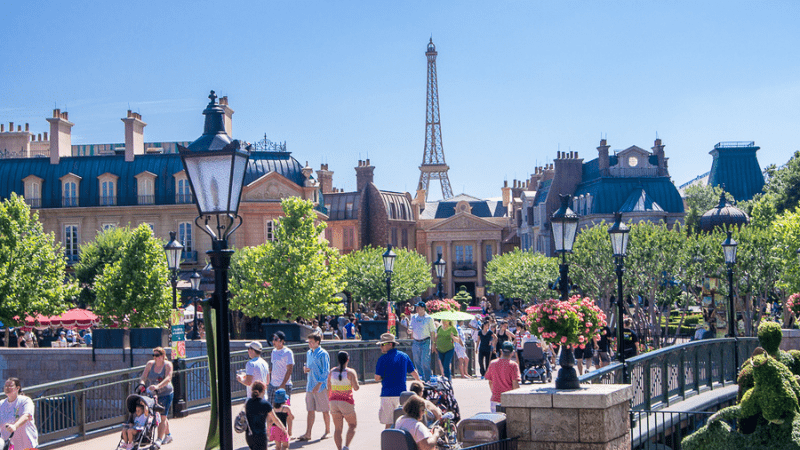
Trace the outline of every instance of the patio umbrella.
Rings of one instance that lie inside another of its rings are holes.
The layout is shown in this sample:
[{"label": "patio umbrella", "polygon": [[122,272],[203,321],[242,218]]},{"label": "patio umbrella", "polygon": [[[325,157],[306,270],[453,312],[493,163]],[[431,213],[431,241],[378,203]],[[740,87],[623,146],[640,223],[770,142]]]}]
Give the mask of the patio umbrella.
[{"label": "patio umbrella", "polygon": [[61,327],[71,329],[87,329],[98,325],[100,321],[97,315],[87,310],[79,308],[75,308],[67,311],[59,316],[54,316],[50,317],[50,326],[55,327]]},{"label": "patio umbrella", "polygon": [[440,320],[446,320],[457,321],[470,320],[474,319],[474,315],[465,312],[457,311],[441,311],[430,314],[432,318]]}]

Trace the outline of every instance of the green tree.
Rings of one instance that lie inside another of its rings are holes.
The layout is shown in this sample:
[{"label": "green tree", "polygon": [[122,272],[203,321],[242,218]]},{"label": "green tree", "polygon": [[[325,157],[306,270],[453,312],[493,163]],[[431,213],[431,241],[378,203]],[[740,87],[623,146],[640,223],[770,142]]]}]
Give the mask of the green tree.
[{"label": "green tree", "polygon": [[797,250],[800,249],[800,207],[791,212],[787,210],[777,218],[773,225],[773,230],[775,242],[771,252],[778,260],[778,264],[781,272],[779,280],[778,287],[782,289],[788,294],[800,292],[800,265],[798,258]]},{"label": "green tree", "polygon": [[312,202],[293,197],[281,201],[285,216],[281,218],[275,230],[276,241],[240,250],[234,256],[230,271],[231,279],[230,288],[232,295],[231,308],[241,310],[246,316],[284,319],[298,317],[311,318],[319,315],[339,313],[344,310],[335,295],[343,290],[345,284],[341,281],[343,269],[337,249],[330,247],[320,236],[326,225],[322,223],[315,225],[316,216]]},{"label": "green tree", "polygon": [[572,254],[567,257],[570,264],[569,275],[573,282],[578,285],[584,294],[594,299],[601,308],[608,313],[611,307],[609,300],[612,295],[616,297],[616,274],[610,237],[608,231],[608,224],[601,222],[600,224],[584,229],[577,235]]},{"label": "green tree", "polygon": [[767,176],[765,181],[766,183],[763,190],[766,195],[771,196],[774,202],[777,214],[781,214],[786,211],[791,211],[800,206],[800,151],[795,151],[792,156],[786,164],[780,167],[770,166],[766,169]]},{"label": "green tree", "polygon": [[[382,255],[386,250],[382,248],[368,247],[351,253],[343,257],[343,265],[345,269],[343,279],[346,285],[346,289],[352,296],[355,301],[373,301],[386,298],[385,274]],[[435,286],[431,281],[431,267],[424,256],[412,250],[398,248],[394,249],[397,256],[394,263],[391,290],[391,296],[394,301],[405,301],[421,294],[430,288]]]},{"label": "green tree", "polygon": [[539,253],[523,251],[517,248],[513,251],[495,257],[487,264],[485,277],[489,285],[488,289],[491,293],[498,294],[510,299],[521,299],[524,303],[534,299],[554,298],[557,294],[550,290],[549,285],[558,277],[558,263],[556,258],[547,257]]},{"label": "green tree", "polygon": [[103,273],[96,277],[95,287],[96,297],[94,311],[107,323],[124,320],[130,328],[147,327],[164,327],[169,318],[171,303],[171,297],[168,282],[168,270],[162,241],[154,237],[150,228],[143,223],[132,232],[131,236],[123,245],[121,258],[104,269]]},{"label": "green tree", "polygon": [[80,246],[80,262],[74,268],[77,280],[81,288],[80,297],[80,302],[86,305],[93,305],[95,300],[95,285],[96,277],[104,272],[105,268],[120,260],[123,254],[122,250],[125,244],[132,237],[132,231],[127,227],[119,228],[115,227],[100,232],[93,241]]},{"label": "green tree", "polygon": [[32,212],[22,197],[12,193],[11,197],[0,203],[0,321],[6,324],[18,324],[23,321],[26,315],[56,315],[65,311],[73,297],[78,294],[77,286],[73,283],[64,283],[66,263],[63,247],[55,240],[53,233],[44,233],[42,225],[36,212]]},{"label": "green tree", "polygon": [[[719,203],[720,196],[723,192],[722,188],[718,186],[704,185],[694,185],[686,188],[685,193],[687,212],[685,219],[685,225],[689,231],[694,233],[698,231],[698,222],[704,213],[710,209],[716,207]],[[735,202],[733,197],[730,193],[725,192],[726,199],[730,202]]]}]

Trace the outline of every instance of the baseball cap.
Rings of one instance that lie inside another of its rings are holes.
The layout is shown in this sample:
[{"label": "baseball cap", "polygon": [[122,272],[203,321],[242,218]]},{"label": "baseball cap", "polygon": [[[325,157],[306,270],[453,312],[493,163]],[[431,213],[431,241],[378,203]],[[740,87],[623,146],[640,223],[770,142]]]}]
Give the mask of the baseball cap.
[{"label": "baseball cap", "polygon": [[248,344],[247,343],[247,348],[251,348],[256,351],[259,352],[261,352],[263,348],[259,341],[253,341]]},{"label": "baseball cap", "polygon": [[504,353],[509,353],[514,351],[514,346],[512,342],[508,341],[507,341],[502,344],[501,348]]},{"label": "baseball cap", "polygon": [[274,403],[278,404],[285,403],[287,399],[286,390],[282,388],[277,390],[276,391],[274,397]]}]

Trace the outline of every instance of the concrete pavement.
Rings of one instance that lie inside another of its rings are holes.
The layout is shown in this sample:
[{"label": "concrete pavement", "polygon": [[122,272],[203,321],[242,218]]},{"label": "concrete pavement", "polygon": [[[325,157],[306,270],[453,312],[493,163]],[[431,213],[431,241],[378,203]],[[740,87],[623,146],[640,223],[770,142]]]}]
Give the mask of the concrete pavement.
[{"label": "concrete pavement", "polygon": [[[358,421],[357,430],[350,448],[354,450],[371,449],[380,449],[380,434],[384,427],[378,420],[378,411],[380,391],[380,384],[371,383],[362,386],[354,395]],[[208,428],[209,412],[204,411],[182,418],[169,420],[174,442],[163,447],[166,450],[203,449]],[[469,380],[456,378],[453,382],[455,395],[460,407],[462,418],[467,418],[477,413],[489,411],[490,392],[487,381],[476,379]],[[303,442],[290,440],[290,448],[294,449],[315,450],[319,449],[336,450],[332,435],[321,441],[324,428],[321,413],[317,413],[317,417],[313,428],[311,441]],[[113,450],[119,441],[119,432],[58,447],[50,447],[68,450],[102,449]],[[292,397],[292,411],[296,418],[293,426],[292,437],[301,436],[305,431],[307,420],[305,408],[304,392],[295,392]],[[243,434],[234,433],[234,448],[238,450],[248,450]],[[241,404],[232,406],[234,418],[241,408]]]}]

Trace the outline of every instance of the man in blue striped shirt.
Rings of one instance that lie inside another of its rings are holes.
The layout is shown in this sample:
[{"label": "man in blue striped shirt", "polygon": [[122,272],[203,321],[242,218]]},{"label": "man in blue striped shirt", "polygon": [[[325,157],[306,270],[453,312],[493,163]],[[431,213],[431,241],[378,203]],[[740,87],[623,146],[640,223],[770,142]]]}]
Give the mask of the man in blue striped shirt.
[{"label": "man in blue striped shirt", "polygon": [[330,358],[328,352],[321,347],[322,335],[316,332],[308,336],[308,342],[310,349],[307,353],[306,364],[303,371],[307,374],[306,393],[305,399],[307,412],[307,426],[306,433],[298,438],[299,441],[306,441],[311,439],[311,432],[315,419],[315,412],[322,412],[325,425],[325,432],[321,439],[325,439],[330,433],[330,420],[327,382],[330,368]]}]

